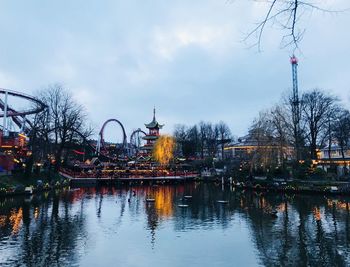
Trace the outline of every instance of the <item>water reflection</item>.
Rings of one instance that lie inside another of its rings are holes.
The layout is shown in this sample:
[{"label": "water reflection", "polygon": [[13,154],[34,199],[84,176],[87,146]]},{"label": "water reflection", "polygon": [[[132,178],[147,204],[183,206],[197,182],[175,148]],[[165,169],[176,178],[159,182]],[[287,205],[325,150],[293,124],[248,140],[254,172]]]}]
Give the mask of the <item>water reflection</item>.
[{"label": "water reflection", "polygon": [[[87,188],[60,192],[48,193],[30,198],[19,197],[0,199],[0,265],[10,266],[17,265],[42,266],[106,264],[111,262],[127,264],[130,259],[123,252],[131,254],[144,260],[133,264],[137,266],[162,263],[174,256],[169,266],[191,265],[196,257],[199,266],[229,266],[240,257],[254,265],[279,266],[319,265],[324,266],[347,266],[350,261],[350,233],[349,198],[327,198],[323,196],[269,194],[235,191],[225,187],[223,191],[221,185],[195,183],[186,185],[168,186],[144,186],[125,188]],[[210,247],[211,255],[188,255],[188,247],[194,251],[204,251]],[[103,252],[109,249],[109,245],[122,253],[104,257]],[[219,244],[214,247],[203,240],[214,240]],[[149,203],[144,200],[149,197],[155,198],[155,203]],[[179,238],[173,246],[170,242],[173,238]],[[221,199],[227,200],[228,204],[217,203]],[[184,195],[191,195],[192,199],[184,200]],[[185,203],[189,204],[187,208],[177,206]],[[133,251],[128,250],[127,246],[133,246]],[[146,255],[152,251],[153,258]],[[236,241],[232,235],[238,235]],[[253,257],[248,257],[251,251]],[[209,233],[214,233],[212,238]]]}]

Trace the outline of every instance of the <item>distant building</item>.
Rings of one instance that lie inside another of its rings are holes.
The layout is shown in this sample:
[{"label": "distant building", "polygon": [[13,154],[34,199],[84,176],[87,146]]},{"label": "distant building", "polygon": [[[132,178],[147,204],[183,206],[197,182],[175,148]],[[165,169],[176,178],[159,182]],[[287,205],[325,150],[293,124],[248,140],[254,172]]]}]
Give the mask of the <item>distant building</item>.
[{"label": "distant building", "polygon": [[342,153],[341,148],[336,142],[333,142],[330,148],[327,146],[319,150],[318,156],[319,154],[319,158],[316,163],[326,171],[328,171],[333,168],[334,169],[335,168],[337,174],[340,176],[344,175],[346,170],[348,174],[349,173],[350,167],[350,148],[348,148],[344,149],[344,158]]},{"label": "distant building", "polygon": [[240,138],[239,137],[238,142],[232,143],[224,148],[225,158],[229,158],[238,160],[243,161],[251,161],[255,154],[259,154],[260,156],[265,158],[265,161],[273,161],[277,164],[279,164],[284,160],[288,160],[292,159],[293,153],[293,147],[285,145],[281,147],[277,140],[273,139],[267,139],[267,138],[259,140],[249,135],[244,136]]},{"label": "distant building", "polygon": [[146,124],[145,125],[146,128],[149,129],[149,133],[145,136],[143,138],[146,142],[146,144],[140,149],[145,152],[144,153],[149,155],[152,151],[155,143],[159,137],[159,130],[165,125],[163,124],[159,124],[156,119],[156,112],[154,107],[153,114],[153,119],[150,123]]},{"label": "distant building", "polygon": [[0,130],[0,170],[4,170],[9,171],[13,170],[15,166],[15,163],[19,163],[22,161],[24,161],[27,155],[27,154],[31,152],[27,149],[27,137],[23,134],[15,132],[9,132],[8,136],[4,136],[2,130]]}]

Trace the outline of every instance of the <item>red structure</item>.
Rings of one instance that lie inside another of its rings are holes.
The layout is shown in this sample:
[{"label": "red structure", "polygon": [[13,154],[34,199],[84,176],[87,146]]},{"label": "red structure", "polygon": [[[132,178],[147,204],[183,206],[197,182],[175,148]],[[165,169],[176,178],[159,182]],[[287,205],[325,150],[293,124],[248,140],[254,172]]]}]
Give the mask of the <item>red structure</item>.
[{"label": "red structure", "polygon": [[3,131],[0,130],[0,170],[10,171],[14,169],[15,163],[20,163],[22,158],[23,159],[26,157],[28,152],[27,145],[27,137],[23,134],[14,132],[10,132],[7,137],[3,135]]},{"label": "red structure", "polygon": [[146,154],[150,154],[152,150],[155,143],[159,136],[159,131],[164,125],[158,123],[156,119],[155,110],[155,108],[154,107],[153,114],[153,119],[150,123],[146,124],[145,125],[146,128],[149,129],[149,133],[145,136],[142,138],[147,141],[146,142],[146,143],[141,149],[145,151]]}]

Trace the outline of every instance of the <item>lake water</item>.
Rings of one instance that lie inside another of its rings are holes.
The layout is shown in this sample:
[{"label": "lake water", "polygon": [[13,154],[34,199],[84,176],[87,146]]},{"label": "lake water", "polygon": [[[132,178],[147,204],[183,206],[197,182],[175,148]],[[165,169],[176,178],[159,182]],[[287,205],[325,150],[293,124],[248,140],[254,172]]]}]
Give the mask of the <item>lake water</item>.
[{"label": "lake water", "polygon": [[[84,188],[76,190],[51,192],[30,197],[17,197],[0,199],[0,266],[185,266],[350,266],[350,199],[320,196],[270,194],[236,191],[218,184],[192,183],[184,185],[143,186],[116,188]],[[147,197],[156,199],[154,203],[144,202]],[[192,195],[192,200],[182,200],[184,195]],[[217,200],[227,200],[228,204],[219,204]],[[189,207],[178,207],[184,203]],[[271,211],[278,211],[275,216]]]}]

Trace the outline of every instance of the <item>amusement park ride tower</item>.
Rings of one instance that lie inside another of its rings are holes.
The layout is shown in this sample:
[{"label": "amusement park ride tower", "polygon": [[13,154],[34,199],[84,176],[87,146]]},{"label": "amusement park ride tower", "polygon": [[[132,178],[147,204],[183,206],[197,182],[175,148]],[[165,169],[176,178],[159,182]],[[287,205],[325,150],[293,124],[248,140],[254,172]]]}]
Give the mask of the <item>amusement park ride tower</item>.
[{"label": "amusement park ride tower", "polygon": [[141,149],[145,151],[145,153],[149,155],[152,151],[154,145],[156,141],[159,137],[159,131],[164,125],[158,123],[156,119],[156,114],[155,116],[156,111],[154,107],[153,112],[153,119],[150,123],[146,124],[145,125],[146,128],[149,129],[149,133],[145,136],[142,138],[147,141],[146,142],[146,143]]},{"label": "amusement park ride tower", "polygon": [[292,77],[293,83],[292,104],[292,116],[293,122],[295,143],[296,157],[297,161],[299,161],[300,157],[301,138],[300,123],[301,116],[300,109],[300,105],[298,89],[298,79],[297,74],[298,60],[294,55],[290,58],[290,62],[292,66]]}]

